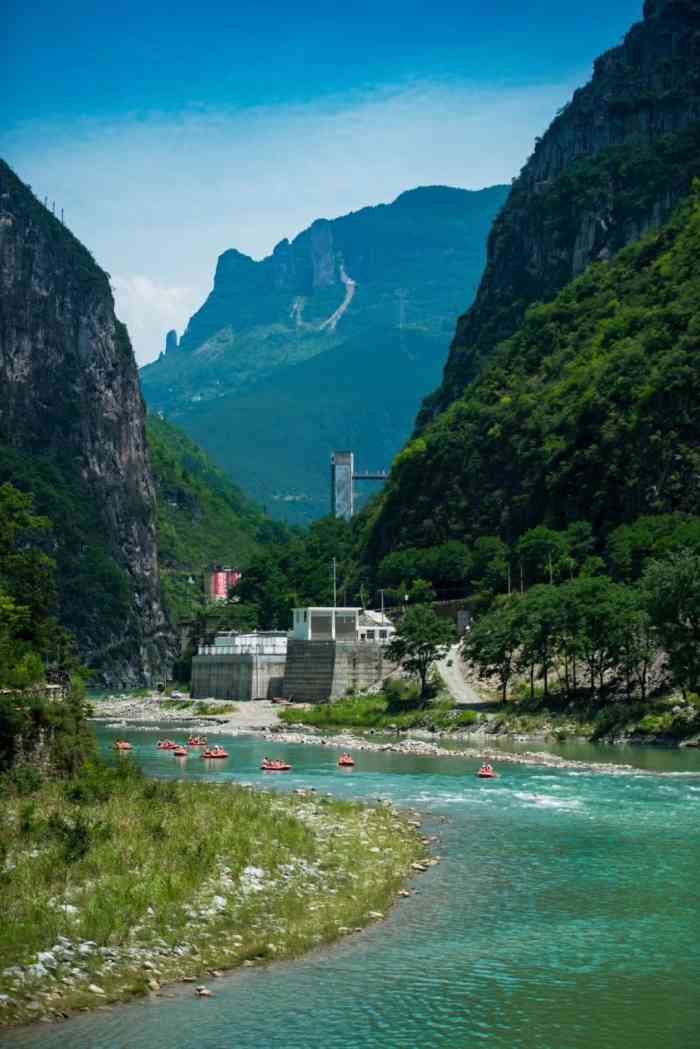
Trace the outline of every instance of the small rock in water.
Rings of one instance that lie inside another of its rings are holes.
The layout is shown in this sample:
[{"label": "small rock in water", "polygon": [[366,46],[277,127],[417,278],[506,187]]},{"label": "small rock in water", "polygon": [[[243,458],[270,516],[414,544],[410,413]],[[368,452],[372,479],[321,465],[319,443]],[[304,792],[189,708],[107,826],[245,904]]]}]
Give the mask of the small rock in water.
[{"label": "small rock in water", "polygon": [[384,916],[382,912],[374,911],[370,911],[369,913],[369,917],[375,919],[383,919]]},{"label": "small rock in water", "polygon": [[90,984],[87,989],[92,993],[102,995],[106,993],[102,988],[94,984]]},{"label": "small rock in water", "polygon": [[214,996],[213,992],[204,986],[199,986],[195,988],[195,995],[199,997],[212,997]]}]

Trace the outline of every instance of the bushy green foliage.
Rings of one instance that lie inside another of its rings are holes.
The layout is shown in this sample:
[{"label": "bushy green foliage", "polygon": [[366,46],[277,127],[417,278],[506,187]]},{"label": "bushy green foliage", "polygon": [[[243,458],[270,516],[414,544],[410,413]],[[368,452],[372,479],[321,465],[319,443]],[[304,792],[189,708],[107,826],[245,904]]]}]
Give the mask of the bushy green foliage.
[{"label": "bushy green foliage", "polygon": [[671,223],[620,252],[611,262],[596,262],[547,305],[532,306],[516,334],[501,345],[461,397],[421,433],[420,446],[410,457],[399,456],[385,491],[367,518],[364,555],[375,563],[399,547],[436,547],[455,539],[473,541],[482,535],[500,535],[512,543],[527,530],[543,525],[560,531],[581,518],[590,522],[596,537],[646,514],[700,512],[700,460],[696,408],[700,392],[700,284],[697,279],[697,260],[700,254],[700,192],[682,206]]},{"label": "bushy green foliage", "polygon": [[0,698],[0,771],[9,769],[18,761],[35,763],[59,775],[70,775],[77,771],[95,748],[94,736],[87,728],[85,720],[89,710],[80,685],[76,684],[64,699],[49,699],[40,689],[5,693]]},{"label": "bushy green foliage", "polygon": [[[69,456],[63,459],[60,448],[52,458],[28,454],[0,444],[0,481],[10,484],[28,498],[38,518],[51,523],[30,529],[34,579],[30,587],[38,598],[37,586],[42,589],[41,604],[59,619],[64,630],[51,630],[54,647],[53,658],[60,662],[63,658],[67,631],[81,640],[81,649],[108,650],[132,608],[132,587],[127,573],[117,560],[109,542],[102,513],[94,494],[81,478]],[[28,581],[21,582],[23,592]]]},{"label": "bushy green foliage", "polygon": [[685,693],[700,683],[700,557],[686,551],[649,562],[640,585],[618,583],[606,576],[578,576],[559,585],[539,583],[522,593],[496,599],[490,611],[476,621],[464,642],[464,654],[478,666],[483,675],[498,675],[503,701],[507,696],[508,683],[516,672],[529,672],[531,698],[535,698],[535,673],[544,680],[543,699],[548,700],[550,673],[558,669],[558,690],[568,697],[585,692],[601,700],[623,684],[628,699],[635,693],[645,702],[650,669],[660,653],[666,656],[673,681]]},{"label": "bushy green foliage", "polygon": [[401,664],[405,671],[418,677],[421,689],[421,697],[426,697],[428,690],[428,677],[433,664],[443,656],[456,638],[456,630],[451,620],[439,617],[431,608],[419,605],[407,610],[399,622],[395,634],[387,646],[387,655],[390,660]]},{"label": "bushy green foliage", "polygon": [[352,566],[353,534],[351,525],[342,520],[329,517],[315,522],[307,531],[292,529],[285,533],[283,541],[270,544],[252,558],[236,590],[240,603],[237,615],[242,616],[246,609],[260,629],[288,629],[291,625],[291,609],[307,605],[333,605],[332,560],[336,559],[337,603],[344,606],[351,599],[361,597],[361,584],[354,582],[350,588],[348,582]]},{"label": "bushy green foliage", "polygon": [[279,714],[281,720],[290,725],[305,724],[320,728],[350,728],[389,732],[398,730],[423,729],[430,731],[448,732],[468,728],[477,722],[478,716],[473,710],[459,711],[451,699],[439,694],[432,702],[426,702],[419,687],[396,678],[390,678],[385,683],[381,692],[375,695],[350,696],[335,702],[314,705],[306,709],[299,707],[283,708]]},{"label": "bushy green foliage", "polygon": [[175,620],[191,617],[202,610],[204,602],[203,573],[212,564],[223,563],[235,568],[244,568],[259,550],[260,543],[284,536],[284,529],[269,520],[184,432],[165,419],[151,416],[147,421],[147,435],[156,488],[159,562],[166,606]]},{"label": "bushy green foliage", "polygon": [[[654,214],[663,213],[669,199],[677,200],[688,191],[694,178],[700,177],[700,124],[695,122],[677,132],[658,136],[631,135],[626,142],[609,146],[596,153],[578,156],[553,177],[544,179],[526,167],[514,184],[509,199],[495,221],[489,241],[489,261],[474,305],[460,321],[445,371],[442,387],[427,399],[418,424],[431,420],[438,404],[442,409],[461,396],[468,383],[474,380],[497,346],[517,330],[527,309],[537,303],[550,302],[571,278],[575,253],[581,250],[582,216],[601,216],[596,237],[603,240],[606,253],[614,254],[628,242],[632,232],[645,229]],[[593,127],[604,104],[611,112],[615,103],[640,113],[640,121],[653,122],[643,100],[634,96],[644,88],[634,80],[636,59],[632,58],[615,88],[609,84],[601,90],[589,86],[575,93],[570,106],[553,122],[552,131],[563,121],[569,124],[565,137],[581,134],[580,125]],[[675,60],[681,64],[675,75],[680,94],[675,97],[676,105],[685,93],[688,110],[693,108],[692,71],[696,60],[691,26],[676,38]],[[646,101],[658,107],[658,127],[664,126],[665,99],[651,93]],[[668,82],[669,68],[660,69],[655,82]]]},{"label": "bushy green foliage", "polygon": [[665,559],[653,562],[647,567],[642,580],[642,594],[651,622],[668,657],[675,682],[681,687],[684,695],[690,690],[697,691],[700,687],[700,552],[694,554],[686,550],[668,555]]}]

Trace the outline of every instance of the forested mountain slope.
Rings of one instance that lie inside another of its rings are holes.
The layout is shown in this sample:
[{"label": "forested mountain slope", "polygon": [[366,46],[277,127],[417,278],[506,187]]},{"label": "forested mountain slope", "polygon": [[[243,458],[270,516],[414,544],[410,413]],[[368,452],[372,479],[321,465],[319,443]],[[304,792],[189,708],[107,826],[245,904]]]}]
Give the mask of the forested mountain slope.
[{"label": "forested mountain slope", "polygon": [[167,352],[141,372],[144,394],[153,410],[162,411],[193,435],[239,483],[275,515],[304,521],[327,512],[329,453],[336,447],[354,447],[363,466],[386,466],[409,434],[422,395],[438,381],[455,315],[473,295],[483,268],[487,233],[508,189],[498,186],[476,192],[444,187],[426,187],[403,193],[391,204],[367,208],[331,221],[320,219],[291,242],[282,241],[270,256],[259,263],[231,249],[219,258],[212,293],[191,320],[178,346],[171,334]]},{"label": "forested mountain slope", "polygon": [[244,569],[263,544],[280,536],[284,528],[266,517],[184,432],[162,418],[151,416],[147,420],[147,433],[157,497],[158,545],[160,570],[166,608],[175,621],[193,615],[203,604],[203,573],[213,562]]},{"label": "forested mountain slope", "polygon": [[400,546],[432,546],[453,538],[470,540],[484,534],[498,534],[511,541],[538,523],[561,529],[576,518],[591,521],[599,538],[613,527],[645,514],[675,511],[700,512],[700,428],[697,415],[700,392],[700,183],[666,226],[624,249],[611,261],[595,262],[549,304],[531,307],[516,334],[500,346],[465,392],[398,455],[387,487],[366,519],[366,554],[373,562]]},{"label": "forested mountain slope", "polygon": [[499,342],[513,334],[530,303],[549,300],[593,260],[610,258],[617,250],[667,220],[676,203],[687,193],[693,177],[700,173],[700,0],[646,0],[643,22],[632,27],[622,44],[596,59],[592,81],[577,91],[540,140],[514,184],[508,200],[495,223],[489,241],[486,270],[473,306],[459,319],[441,387],[427,399],[419,419],[419,429],[458,397]]}]

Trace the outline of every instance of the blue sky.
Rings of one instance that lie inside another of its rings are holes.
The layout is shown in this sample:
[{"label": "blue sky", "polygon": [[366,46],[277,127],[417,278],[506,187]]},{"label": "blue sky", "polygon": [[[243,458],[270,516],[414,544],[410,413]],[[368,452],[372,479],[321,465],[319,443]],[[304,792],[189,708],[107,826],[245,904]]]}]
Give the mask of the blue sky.
[{"label": "blue sky", "polygon": [[217,254],[231,245],[258,257],[320,215],[330,216],[389,199],[413,185],[442,183],[475,188],[513,177],[559,106],[589,77],[594,56],[617,43],[641,11],[641,0],[590,0],[584,5],[542,2],[371,2],[267,4],[126,0],[113,4],[9,1],[5,8],[0,85],[3,99],[0,151],[37,193],[65,208],[67,222],[112,275],[119,312],[129,325],[137,356],[142,363],[158,354],[166,327],[180,328],[208,291]]}]

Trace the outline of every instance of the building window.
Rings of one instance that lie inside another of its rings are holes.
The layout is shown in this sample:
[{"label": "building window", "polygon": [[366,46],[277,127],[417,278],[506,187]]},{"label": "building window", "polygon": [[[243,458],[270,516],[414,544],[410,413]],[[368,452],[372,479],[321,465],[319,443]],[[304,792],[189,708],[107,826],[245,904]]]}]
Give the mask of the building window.
[{"label": "building window", "polygon": [[380,629],[379,634],[380,639],[386,639],[387,637],[387,631],[385,630],[381,630]]}]

